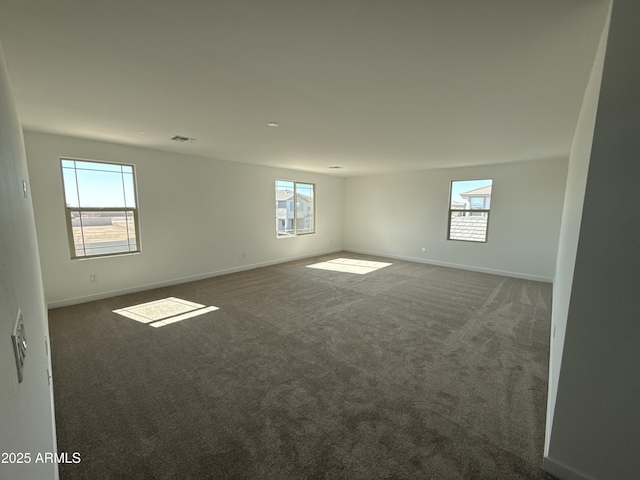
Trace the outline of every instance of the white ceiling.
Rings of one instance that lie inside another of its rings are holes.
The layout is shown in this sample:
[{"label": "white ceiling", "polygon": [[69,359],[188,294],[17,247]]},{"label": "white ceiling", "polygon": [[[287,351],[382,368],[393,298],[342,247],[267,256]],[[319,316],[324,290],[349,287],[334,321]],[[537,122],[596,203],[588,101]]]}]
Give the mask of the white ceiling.
[{"label": "white ceiling", "polygon": [[[0,35],[21,121],[25,129],[141,146],[220,159],[347,176],[438,167],[496,163],[567,156],[609,2],[601,0],[101,0],[0,0]],[[178,143],[168,140],[175,134],[197,138],[194,143]],[[279,128],[267,127],[269,121],[279,122]],[[331,165],[344,166],[342,170],[328,170]]]}]

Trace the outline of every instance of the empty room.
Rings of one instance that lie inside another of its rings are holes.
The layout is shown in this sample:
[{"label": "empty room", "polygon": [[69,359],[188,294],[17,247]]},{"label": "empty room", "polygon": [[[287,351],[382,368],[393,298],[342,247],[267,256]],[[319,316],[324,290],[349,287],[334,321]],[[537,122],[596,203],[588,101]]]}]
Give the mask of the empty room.
[{"label": "empty room", "polygon": [[0,478],[15,479],[445,479],[534,478],[572,480],[640,478],[640,321],[637,193],[640,115],[640,6],[632,0],[329,0],[189,0],[185,2],[0,0]]}]

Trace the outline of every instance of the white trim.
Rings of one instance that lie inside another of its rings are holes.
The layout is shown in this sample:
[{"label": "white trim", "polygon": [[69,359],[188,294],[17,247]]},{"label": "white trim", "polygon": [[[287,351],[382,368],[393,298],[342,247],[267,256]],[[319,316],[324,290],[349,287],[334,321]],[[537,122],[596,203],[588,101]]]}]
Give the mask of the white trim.
[{"label": "white trim", "polygon": [[342,252],[341,251],[364,254],[438,266],[479,272],[548,283],[553,283],[552,278],[520,273],[451,263],[385,253],[345,248],[337,248],[298,256],[282,258],[274,260],[225,269],[187,277],[183,277],[166,281],[105,292],[51,302],[46,305],[49,309],[74,305],[107,298],[185,283],[253,269],[326,254]]},{"label": "white trim", "polygon": [[544,471],[564,480],[596,480],[595,478],[579,472],[557,461],[545,456],[543,459],[543,469]]},{"label": "white trim", "polygon": [[553,283],[553,278],[534,275],[519,272],[515,272],[458,264],[438,261],[427,259],[377,252],[356,249],[344,248],[343,250],[347,252],[366,254],[420,263],[451,268],[473,271],[490,274],[548,283]]},{"label": "white trim", "polygon": [[342,252],[343,248],[337,248],[298,256],[282,258],[274,260],[236,267],[216,271],[187,277],[183,277],[166,281],[156,283],[148,284],[90,295],[61,300],[47,303],[49,309],[74,305],[107,298],[159,288],[181,284],[205,279],[214,277],[258,268],[327,254]]},{"label": "white trim", "polygon": [[[45,320],[45,342],[46,352],[47,370],[49,389],[49,400],[51,419],[51,424],[53,444],[53,452],[56,456],[58,453],[57,440],[57,432],[55,412],[55,401],[53,387],[54,380],[53,377],[53,372],[51,358],[51,346],[49,326],[48,315],[48,310],[43,302],[42,307],[44,308]],[[54,480],[59,480],[59,466],[57,462],[53,462],[52,467],[54,471]]]}]

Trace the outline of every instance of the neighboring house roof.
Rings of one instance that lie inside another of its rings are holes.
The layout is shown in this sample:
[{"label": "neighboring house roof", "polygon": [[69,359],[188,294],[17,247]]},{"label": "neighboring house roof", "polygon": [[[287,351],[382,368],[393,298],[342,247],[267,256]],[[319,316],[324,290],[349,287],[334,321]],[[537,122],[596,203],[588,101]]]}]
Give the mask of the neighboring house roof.
[{"label": "neighboring house roof", "polygon": [[463,197],[476,196],[481,196],[485,195],[490,196],[492,192],[492,185],[488,185],[488,186],[481,187],[465,192],[458,194]]},{"label": "neighboring house roof", "polygon": [[466,203],[465,202],[453,201],[452,200],[450,208],[455,209],[464,209],[466,205]]},{"label": "neighboring house roof", "polygon": [[483,216],[471,216],[467,217],[451,217],[450,235],[450,239],[462,240],[479,241],[484,242],[486,238],[487,226],[487,218]]},{"label": "neighboring house roof", "polygon": [[[276,200],[279,201],[285,201],[291,199],[293,196],[293,191],[287,190],[277,190],[276,193]],[[297,197],[300,199],[307,202],[311,202],[312,201],[312,197],[299,193],[298,192]]]},{"label": "neighboring house roof", "polygon": [[276,200],[279,201],[285,201],[293,197],[293,191],[287,190],[277,190],[276,193]]}]

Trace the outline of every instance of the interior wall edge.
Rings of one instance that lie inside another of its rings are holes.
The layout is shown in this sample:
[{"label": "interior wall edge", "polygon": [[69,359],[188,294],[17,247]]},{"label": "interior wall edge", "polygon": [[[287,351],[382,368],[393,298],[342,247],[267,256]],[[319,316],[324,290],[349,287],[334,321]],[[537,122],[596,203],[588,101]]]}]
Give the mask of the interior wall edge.
[{"label": "interior wall edge", "polygon": [[556,402],[558,385],[563,353],[576,258],[586,187],[596,123],[611,14],[611,2],[609,8],[586,88],[572,143],[569,163],[556,261],[551,322],[552,333],[550,340],[549,380],[544,455],[549,454]]},{"label": "interior wall edge", "polygon": [[[36,458],[37,452],[57,454],[56,429],[52,391],[48,320],[43,287],[32,198],[32,177],[28,170],[24,141],[3,51],[0,44],[0,351],[0,478],[13,480],[58,479],[58,463],[50,461],[39,462]],[[25,457],[32,454],[31,460]]]}]

